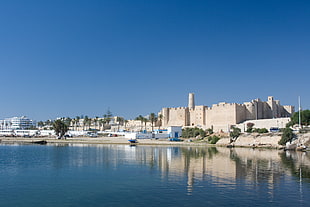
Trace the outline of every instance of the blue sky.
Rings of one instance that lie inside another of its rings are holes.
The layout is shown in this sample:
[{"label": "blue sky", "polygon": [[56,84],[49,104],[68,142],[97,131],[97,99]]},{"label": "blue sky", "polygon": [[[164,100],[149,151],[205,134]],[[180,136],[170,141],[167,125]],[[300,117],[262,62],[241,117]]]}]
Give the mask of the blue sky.
[{"label": "blue sky", "polygon": [[310,108],[309,86],[310,68],[310,1],[286,0],[158,0],[154,1],[136,0],[103,0],[99,1],[59,0],[26,0],[1,0],[0,5],[0,49],[1,97],[0,118],[24,115],[36,120],[45,120],[66,116],[73,117],[83,115],[102,116],[109,108],[114,115],[123,116],[128,119],[158,111],[163,107],[171,107],[186,106],[188,93],[194,92],[197,105],[211,105],[220,102],[241,103],[258,98],[265,100],[272,95],[284,105],[298,105],[298,96],[301,96],[303,110]]}]

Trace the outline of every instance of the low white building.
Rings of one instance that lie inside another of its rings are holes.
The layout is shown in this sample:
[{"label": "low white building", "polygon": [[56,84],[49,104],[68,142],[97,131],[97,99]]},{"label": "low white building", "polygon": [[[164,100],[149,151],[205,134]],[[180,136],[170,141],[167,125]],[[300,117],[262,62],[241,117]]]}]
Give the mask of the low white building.
[{"label": "low white building", "polygon": [[125,133],[125,138],[130,139],[153,139],[151,138],[158,139],[173,138],[177,138],[182,136],[182,127],[178,126],[170,126],[172,127],[168,127],[167,130],[163,131],[160,133],[162,131],[156,131],[152,133],[151,132],[147,133],[137,132],[131,132]]},{"label": "low white building", "polygon": [[268,119],[252,120],[248,120],[244,122],[237,125],[235,126],[241,129],[241,132],[245,132],[247,129],[247,124],[250,123],[254,124],[253,127],[254,128],[265,128],[269,130],[271,129],[269,128],[285,128],[287,123],[289,123],[291,119],[289,118],[276,118],[272,119]]}]

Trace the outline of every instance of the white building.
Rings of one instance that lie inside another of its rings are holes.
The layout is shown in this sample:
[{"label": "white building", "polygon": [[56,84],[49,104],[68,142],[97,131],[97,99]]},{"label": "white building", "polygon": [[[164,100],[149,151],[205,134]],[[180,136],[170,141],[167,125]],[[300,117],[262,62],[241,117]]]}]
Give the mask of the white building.
[{"label": "white building", "polygon": [[154,138],[156,139],[173,138],[178,138],[182,136],[182,127],[180,126],[169,126],[165,132],[159,133],[159,131],[155,131],[154,133],[149,133],[133,132],[129,132],[125,133],[125,138],[132,139],[150,139]]},{"label": "white building", "polygon": [[7,118],[3,120],[0,120],[0,129],[2,130],[13,129],[29,129],[35,126],[37,124],[32,120],[31,120],[25,116],[21,116],[23,117],[19,117]]}]

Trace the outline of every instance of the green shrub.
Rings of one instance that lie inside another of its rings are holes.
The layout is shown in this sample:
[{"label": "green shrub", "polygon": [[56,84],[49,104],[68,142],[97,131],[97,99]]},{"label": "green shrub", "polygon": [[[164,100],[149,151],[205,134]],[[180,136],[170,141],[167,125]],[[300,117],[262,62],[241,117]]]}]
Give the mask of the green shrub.
[{"label": "green shrub", "polygon": [[205,138],[206,132],[204,130],[196,127],[194,128],[186,128],[182,130],[182,137],[185,138],[191,138],[199,136],[203,138],[204,136]]},{"label": "green shrub", "polygon": [[214,133],[212,128],[208,128],[206,131],[209,135],[213,134]]},{"label": "green shrub", "polygon": [[251,133],[253,130],[254,123],[249,123],[251,122],[247,123],[247,128],[246,132]]},{"label": "green shrub", "polygon": [[288,142],[291,142],[293,139],[295,135],[294,134],[291,128],[288,127],[284,129],[283,132],[282,136],[279,142],[278,143],[278,144],[283,145],[284,145]]},{"label": "green shrub", "polygon": [[216,144],[220,138],[221,137],[219,137],[215,135],[213,136],[208,137],[208,140],[210,144]]},{"label": "green shrub", "polygon": [[249,133],[253,132],[253,128],[249,128],[245,131]]},{"label": "green shrub", "polygon": [[268,129],[264,128],[254,128],[253,127],[252,132],[261,133],[268,133],[269,132]]},{"label": "green shrub", "polygon": [[234,139],[238,138],[239,137],[241,133],[241,129],[236,127],[233,127],[233,129],[230,133],[230,137]]},{"label": "green shrub", "polygon": [[258,130],[258,133],[268,133],[269,132],[268,129],[264,128],[262,128]]}]

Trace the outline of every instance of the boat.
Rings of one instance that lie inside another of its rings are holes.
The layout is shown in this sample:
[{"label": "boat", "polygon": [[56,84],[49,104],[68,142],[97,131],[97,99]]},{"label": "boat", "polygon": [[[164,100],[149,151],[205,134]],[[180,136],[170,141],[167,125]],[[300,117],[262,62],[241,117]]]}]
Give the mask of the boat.
[{"label": "boat", "polygon": [[129,139],[128,141],[132,144],[138,143],[139,142],[135,139]]},{"label": "boat", "polygon": [[181,139],[177,138],[170,138],[169,141],[173,141],[177,142],[182,141]]},{"label": "boat", "polygon": [[40,141],[32,141],[33,144],[39,144],[43,145],[47,144],[47,141],[43,140],[38,140]]},{"label": "boat", "polygon": [[299,146],[295,149],[298,151],[307,151],[307,146],[301,145],[303,146]]}]

